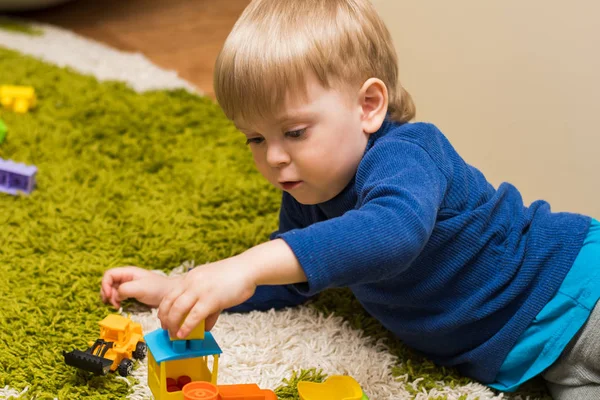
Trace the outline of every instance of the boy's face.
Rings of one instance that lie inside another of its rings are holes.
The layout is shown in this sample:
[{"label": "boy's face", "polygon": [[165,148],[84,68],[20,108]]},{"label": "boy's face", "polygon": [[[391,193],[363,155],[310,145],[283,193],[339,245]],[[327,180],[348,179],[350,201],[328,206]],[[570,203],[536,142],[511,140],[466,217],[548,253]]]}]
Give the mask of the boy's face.
[{"label": "boy's face", "polygon": [[283,114],[271,121],[262,121],[252,124],[239,120],[234,121],[236,125],[246,136],[258,170],[271,184],[288,192],[301,204],[317,204],[330,200],[342,191],[354,176],[365,150],[369,135],[363,131],[361,124],[361,107],[357,96],[322,87],[315,77],[307,77],[307,98],[300,96],[287,96]]}]

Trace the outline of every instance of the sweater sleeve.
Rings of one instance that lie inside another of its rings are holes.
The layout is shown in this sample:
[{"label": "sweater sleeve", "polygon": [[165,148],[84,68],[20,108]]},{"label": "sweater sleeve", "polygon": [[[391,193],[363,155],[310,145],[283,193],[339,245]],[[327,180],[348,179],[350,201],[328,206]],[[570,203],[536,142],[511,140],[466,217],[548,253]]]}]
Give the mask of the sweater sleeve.
[{"label": "sweater sleeve", "polygon": [[294,285],[299,293],[309,296],[328,288],[349,286],[384,280],[405,272],[424,247],[431,235],[446,188],[446,179],[427,151],[418,145],[398,138],[386,138],[375,144],[364,156],[356,174],[357,206],[339,217],[316,223],[304,228],[291,230],[278,235],[289,245],[299,261],[308,279],[307,283]]},{"label": "sweater sleeve", "polygon": [[[265,311],[273,308],[278,309],[298,305],[307,301],[309,297],[296,291],[292,285],[273,285],[271,286],[258,286],[253,296],[243,303],[237,306],[227,309],[228,312],[247,312],[255,310]],[[274,239],[280,234],[291,230],[305,227],[309,223],[304,218],[299,206],[290,194],[284,192],[281,205],[279,219],[279,229],[270,235],[270,240]]]}]

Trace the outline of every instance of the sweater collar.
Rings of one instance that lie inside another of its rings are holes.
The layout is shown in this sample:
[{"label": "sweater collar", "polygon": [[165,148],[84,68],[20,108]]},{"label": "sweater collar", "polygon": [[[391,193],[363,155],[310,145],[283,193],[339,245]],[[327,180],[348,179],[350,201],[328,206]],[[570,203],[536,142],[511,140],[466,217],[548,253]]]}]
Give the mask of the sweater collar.
[{"label": "sweater collar", "polygon": [[377,131],[370,135],[365,151],[365,153],[372,148],[375,142],[380,138],[386,135],[393,126],[394,122],[390,118],[389,113],[384,120],[381,126]]},{"label": "sweater collar", "polygon": [[353,177],[347,186],[337,195],[334,198],[322,203],[316,205],[325,215],[329,219],[337,217],[354,208],[357,202],[357,197],[355,187],[355,178]]}]

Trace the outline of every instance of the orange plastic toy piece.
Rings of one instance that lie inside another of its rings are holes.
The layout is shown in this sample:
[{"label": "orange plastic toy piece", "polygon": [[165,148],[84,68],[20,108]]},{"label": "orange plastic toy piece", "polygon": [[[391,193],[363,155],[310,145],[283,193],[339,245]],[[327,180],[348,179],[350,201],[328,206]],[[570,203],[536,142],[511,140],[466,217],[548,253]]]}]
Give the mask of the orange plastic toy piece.
[{"label": "orange plastic toy piece", "polygon": [[197,381],[188,384],[183,387],[182,391],[184,400],[218,400],[219,396],[219,392],[218,388],[214,385],[208,382]]},{"label": "orange plastic toy piece", "polygon": [[34,107],[36,103],[36,97],[34,88],[30,86],[22,86],[0,85],[0,104],[7,108],[12,110],[17,113],[25,113],[29,111],[29,109]]},{"label": "orange plastic toy piece", "polygon": [[275,394],[272,390],[261,389],[255,384],[216,385],[207,382],[197,381],[189,383],[184,386],[182,391],[184,400],[278,400]]}]

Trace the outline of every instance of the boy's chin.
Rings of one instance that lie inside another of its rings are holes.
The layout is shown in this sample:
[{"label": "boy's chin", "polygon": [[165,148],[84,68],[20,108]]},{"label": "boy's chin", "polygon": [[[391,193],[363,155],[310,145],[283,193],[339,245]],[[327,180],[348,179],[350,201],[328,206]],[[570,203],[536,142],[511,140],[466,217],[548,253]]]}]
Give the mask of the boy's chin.
[{"label": "boy's chin", "polygon": [[303,205],[315,205],[327,202],[328,201],[335,197],[335,195],[327,197],[321,194],[320,196],[313,194],[312,195],[304,193],[294,193],[288,192],[297,202]]}]

